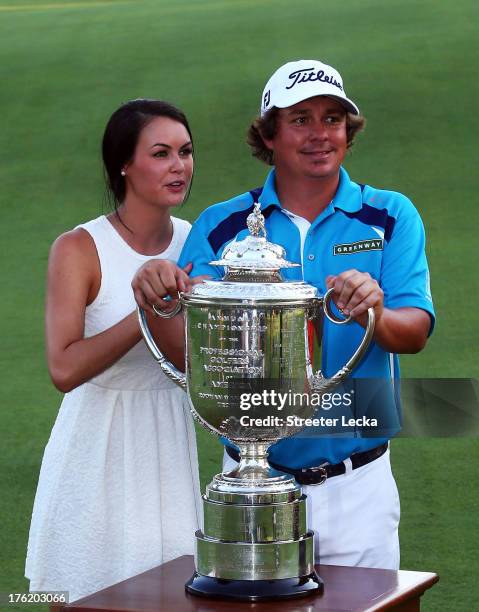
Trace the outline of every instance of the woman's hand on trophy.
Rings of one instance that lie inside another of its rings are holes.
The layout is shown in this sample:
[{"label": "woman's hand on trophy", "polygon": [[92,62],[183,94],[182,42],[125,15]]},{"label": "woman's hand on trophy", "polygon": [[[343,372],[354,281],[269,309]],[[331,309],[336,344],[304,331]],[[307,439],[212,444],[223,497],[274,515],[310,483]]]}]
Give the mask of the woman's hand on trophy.
[{"label": "woman's hand on trophy", "polygon": [[167,260],[152,259],[139,268],[134,277],[132,283],[132,287],[136,302],[140,307],[149,312],[154,313],[153,305],[160,309],[171,309],[171,301],[163,299],[168,296],[172,299],[177,300],[179,292],[185,292],[190,290],[193,285],[204,279],[202,277],[190,278],[189,275],[193,267],[191,263],[187,264],[184,268],[181,268],[171,261]]},{"label": "woman's hand on trophy", "polygon": [[384,293],[376,280],[371,277],[369,273],[360,272],[354,269],[350,269],[336,276],[327,276],[326,281],[327,289],[334,288],[333,300],[337,307],[341,310],[344,315],[351,315],[351,317],[363,326],[367,323],[367,312],[370,307],[374,308],[377,324],[383,314],[384,308]]}]

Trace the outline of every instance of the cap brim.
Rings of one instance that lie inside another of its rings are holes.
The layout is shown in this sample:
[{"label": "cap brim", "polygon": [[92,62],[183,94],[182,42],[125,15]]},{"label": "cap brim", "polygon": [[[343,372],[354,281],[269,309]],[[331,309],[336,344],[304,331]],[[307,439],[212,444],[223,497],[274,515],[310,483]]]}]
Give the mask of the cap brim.
[{"label": "cap brim", "polygon": [[348,112],[355,115],[359,115],[360,113],[359,109],[350,99],[332,95],[325,96],[336,100],[344,106]]},{"label": "cap brim", "polygon": [[[360,114],[359,108],[350,99],[337,96],[333,94],[325,93],[312,93],[312,95],[305,97],[300,96],[302,95],[291,97],[286,101],[282,105],[277,102],[271,106],[268,110],[275,107],[278,108],[287,108],[305,100],[315,97],[321,96],[330,98],[335,100],[341,104],[346,110],[352,114],[356,115]],[[261,114],[263,115],[268,111],[261,110]]]}]

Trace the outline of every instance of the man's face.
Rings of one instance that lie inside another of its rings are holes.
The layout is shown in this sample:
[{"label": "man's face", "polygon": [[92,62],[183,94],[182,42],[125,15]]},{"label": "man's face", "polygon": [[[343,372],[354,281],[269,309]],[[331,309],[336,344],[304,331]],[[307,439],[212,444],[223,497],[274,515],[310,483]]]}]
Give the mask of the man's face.
[{"label": "man's face", "polygon": [[346,112],[343,106],[335,100],[322,96],[317,96],[283,109],[279,109],[277,120],[277,132],[273,139],[264,142],[274,153],[274,162],[278,175],[289,179],[314,178],[320,179],[337,176],[347,150],[346,117]]}]

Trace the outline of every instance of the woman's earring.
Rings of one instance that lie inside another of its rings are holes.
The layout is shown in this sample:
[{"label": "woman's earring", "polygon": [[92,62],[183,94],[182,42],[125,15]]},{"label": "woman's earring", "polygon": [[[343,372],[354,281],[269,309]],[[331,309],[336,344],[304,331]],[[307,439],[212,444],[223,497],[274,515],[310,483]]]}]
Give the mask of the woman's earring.
[{"label": "woman's earring", "polygon": [[121,171],[121,176],[125,176],[126,174],[126,172],[123,168]]}]

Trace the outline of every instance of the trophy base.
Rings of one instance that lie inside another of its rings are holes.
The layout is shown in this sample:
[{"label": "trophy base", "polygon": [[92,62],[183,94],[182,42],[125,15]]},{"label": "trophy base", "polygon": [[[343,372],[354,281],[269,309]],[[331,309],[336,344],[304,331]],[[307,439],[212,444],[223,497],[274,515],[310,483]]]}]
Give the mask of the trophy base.
[{"label": "trophy base", "polygon": [[314,572],[306,576],[292,578],[269,580],[243,580],[223,579],[205,576],[195,572],[192,577],[185,585],[185,590],[192,595],[211,598],[241,601],[260,601],[282,599],[289,599],[322,594],[324,589],[324,584],[321,578]]}]

